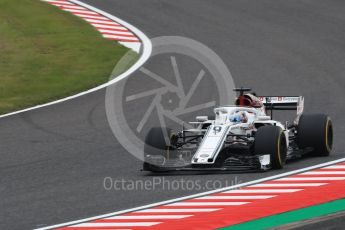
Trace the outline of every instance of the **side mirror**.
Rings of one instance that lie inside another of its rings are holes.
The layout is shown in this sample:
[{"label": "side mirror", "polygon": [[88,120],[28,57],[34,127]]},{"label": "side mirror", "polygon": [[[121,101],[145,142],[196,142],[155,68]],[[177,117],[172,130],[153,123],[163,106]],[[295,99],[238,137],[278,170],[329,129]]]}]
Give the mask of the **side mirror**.
[{"label": "side mirror", "polygon": [[271,117],[269,116],[258,116],[258,118],[257,116],[258,120],[263,121],[267,120],[271,120]]},{"label": "side mirror", "polygon": [[196,121],[201,122],[209,121],[208,120],[208,116],[197,116],[196,119]]}]

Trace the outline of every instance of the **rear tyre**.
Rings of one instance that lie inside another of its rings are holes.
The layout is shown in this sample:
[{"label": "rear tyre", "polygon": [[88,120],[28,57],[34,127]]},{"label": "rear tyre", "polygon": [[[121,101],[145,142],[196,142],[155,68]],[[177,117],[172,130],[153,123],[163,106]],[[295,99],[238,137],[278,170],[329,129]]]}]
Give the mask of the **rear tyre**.
[{"label": "rear tyre", "polygon": [[274,169],[280,169],[284,167],[286,159],[287,151],[286,138],[284,133],[281,128],[277,126],[273,126],[269,125],[270,126],[263,126],[258,129],[255,136],[254,149],[255,154],[260,155],[264,155],[269,154],[271,161],[271,167]]},{"label": "rear tyre", "polygon": [[311,153],[315,156],[329,156],[332,149],[333,141],[333,128],[331,119],[327,115],[323,114],[304,114],[300,117],[297,132],[297,141],[299,149],[311,148],[313,149]]}]

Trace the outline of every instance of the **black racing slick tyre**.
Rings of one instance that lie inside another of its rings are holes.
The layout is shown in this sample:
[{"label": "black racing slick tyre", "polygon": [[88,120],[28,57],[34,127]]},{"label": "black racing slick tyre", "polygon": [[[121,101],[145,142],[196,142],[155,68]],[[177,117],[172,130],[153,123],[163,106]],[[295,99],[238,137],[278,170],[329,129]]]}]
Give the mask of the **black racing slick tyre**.
[{"label": "black racing slick tyre", "polygon": [[[145,142],[144,151],[146,154],[154,155],[161,154],[162,151],[160,150],[165,150],[167,146],[168,142],[167,144],[166,141],[164,137],[163,130],[165,128],[158,127],[154,127],[150,129],[145,138]],[[171,129],[165,129],[169,132],[167,133],[171,133]]]},{"label": "black racing slick tyre", "polygon": [[[165,140],[163,130],[166,130],[170,138],[171,138],[172,134],[173,134],[172,129],[159,127],[154,127],[150,129],[145,138],[144,153],[144,160],[143,169],[147,171],[158,171],[160,170],[156,170],[161,166],[164,165],[165,159],[168,158],[169,150],[169,140]],[[153,162],[148,162],[146,161],[150,158],[151,159],[155,159],[155,161]],[[150,156],[149,158],[147,157]]]},{"label": "black racing slick tyre", "polygon": [[333,128],[331,119],[327,115],[323,114],[304,114],[300,117],[297,132],[297,141],[299,149],[312,148],[311,154],[315,156],[329,156],[332,149],[333,141]]},{"label": "black racing slick tyre", "polygon": [[274,169],[280,169],[284,167],[286,159],[287,153],[286,137],[283,131],[280,127],[276,126],[266,125],[268,126],[263,126],[258,129],[255,136],[254,149],[255,154],[259,155],[263,155],[270,154],[271,166]]}]

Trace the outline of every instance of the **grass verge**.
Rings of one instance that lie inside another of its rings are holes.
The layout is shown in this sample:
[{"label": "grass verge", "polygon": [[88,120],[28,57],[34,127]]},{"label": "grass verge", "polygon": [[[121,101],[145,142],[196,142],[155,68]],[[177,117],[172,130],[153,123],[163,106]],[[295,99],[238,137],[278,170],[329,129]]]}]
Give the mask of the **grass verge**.
[{"label": "grass verge", "polygon": [[[0,0],[0,113],[4,113],[43,103],[68,96],[94,87],[107,81],[114,67],[120,58],[129,50],[115,42],[104,39],[93,27],[81,19],[46,3],[36,0],[23,0],[19,1],[7,0]],[[133,62],[139,57],[133,54]]]},{"label": "grass verge", "polygon": [[280,226],[289,224],[309,219],[327,215],[338,212],[345,211],[345,199],[341,199],[321,204],[300,209],[275,215],[262,218],[251,221],[246,222],[219,229],[222,230],[241,230],[254,229],[261,230],[275,228]]}]

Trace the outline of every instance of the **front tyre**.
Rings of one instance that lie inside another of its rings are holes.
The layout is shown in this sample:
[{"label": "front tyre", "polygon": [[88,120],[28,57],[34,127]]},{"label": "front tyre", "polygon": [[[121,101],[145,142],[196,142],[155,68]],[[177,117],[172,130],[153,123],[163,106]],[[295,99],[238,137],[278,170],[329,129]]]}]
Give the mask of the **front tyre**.
[{"label": "front tyre", "polygon": [[171,148],[169,145],[172,143],[167,143],[169,140],[166,140],[164,136],[163,130],[167,130],[166,131],[169,137],[167,138],[172,142],[175,136],[172,129],[163,127],[152,127],[149,131],[145,138],[144,153],[144,157],[143,170],[148,171],[164,171],[163,167],[167,158],[169,158],[169,153],[171,152]]},{"label": "front tyre", "polygon": [[312,148],[312,154],[315,156],[329,156],[332,149],[333,141],[333,128],[331,118],[324,114],[304,114],[300,117],[297,132],[297,141],[299,149]]},{"label": "front tyre", "polygon": [[287,152],[287,148],[286,139],[284,132],[280,127],[276,126],[266,125],[268,126],[263,126],[258,129],[255,136],[254,149],[255,154],[260,155],[270,155],[271,165],[272,169],[280,169],[284,167],[286,159]]}]

